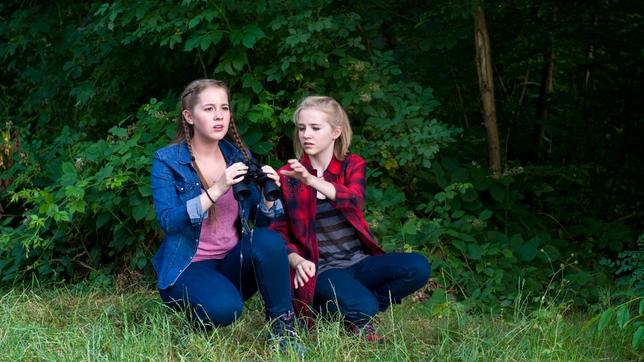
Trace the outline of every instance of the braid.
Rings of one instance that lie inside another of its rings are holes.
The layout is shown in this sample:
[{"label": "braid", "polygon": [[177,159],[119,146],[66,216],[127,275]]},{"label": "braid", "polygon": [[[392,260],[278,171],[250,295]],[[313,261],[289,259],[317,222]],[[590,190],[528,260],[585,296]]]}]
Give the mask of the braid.
[{"label": "braid", "polygon": [[[193,152],[191,140],[188,123],[183,120],[183,125],[182,129],[186,136],[185,141],[189,150],[191,157],[191,164],[196,171],[201,184],[202,189],[205,191],[209,186],[209,184],[203,175],[197,163]],[[210,211],[209,215],[209,219],[214,222],[216,215],[216,210],[214,202],[209,209]],[[209,195],[206,196],[210,199]]]},{"label": "braid", "polygon": [[182,122],[183,126],[182,128],[185,136],[185,140],[187,144],[191,156],[191,160],[194,161],[195,159],[193,152],[191,141],[191,137],[190,135],[188,123],[184,120]]},{"label": "braid", "polygon": [[[202,187],[206,192],[210,185],[203,175],[196,161],[191,141],[194,133],[194,128],[188,123],[183,115],[184,110],[192,111],[199,100],[199,96],[203,90],[209,87],[223,88],[228,96],[228,100],[230,103],[230,93],[228,88],[224,82],[218,80],[208,79],[198,79],[188,84],[181,94],[180,103],[180,113],[177,119],[177,130],[173,143],[179,143],[186,142],[191,158],[191,163],[197,174]],[[232,116],[231,117],[229,128],[229,135],[236,143],[246,160],[250,159],[249,155],[245,148],[234,123]],[[213,223],[215,219],[215,206],[214,202],[210,208],[209,218]]]},{"label": "braid", "polygon": [[229,126],[229,133],[233,140],[236,144],[242,153],[246,161],[250,160],[250,157],[247,151],[239,134],[234,121],[231,116],[231,118]]}]

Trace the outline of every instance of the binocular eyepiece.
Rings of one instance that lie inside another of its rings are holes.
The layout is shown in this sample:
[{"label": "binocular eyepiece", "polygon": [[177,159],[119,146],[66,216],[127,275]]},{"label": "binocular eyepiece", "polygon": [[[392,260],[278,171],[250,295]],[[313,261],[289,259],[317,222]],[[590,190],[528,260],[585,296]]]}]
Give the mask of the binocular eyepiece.
[{"label": "binocular eyepiece", "polygon": [[251,183],[255,183],[262,190],[265,200],[270,201],[274,201],[280,197],[281,192],[276,183],[263,172],[260,165],[255,160],[247,160],[242,163],[248,166],[248,170],[242,181],[233,185],[233,193],[236,200],[241,201],[249,197],[251,193],[250,189]]}]

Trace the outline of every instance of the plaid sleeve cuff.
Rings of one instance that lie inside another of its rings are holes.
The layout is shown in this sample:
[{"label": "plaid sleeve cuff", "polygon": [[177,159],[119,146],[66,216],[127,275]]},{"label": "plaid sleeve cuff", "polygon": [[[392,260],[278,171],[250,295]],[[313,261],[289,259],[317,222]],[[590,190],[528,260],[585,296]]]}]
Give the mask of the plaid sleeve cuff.
[{"label": "plaid sleeve cuff", "polygon": [[275,200],[271,208],[266,208],[263,197],[262,195],[262,202],[260,202],[260,206],[259,208],[262,213],[263,214],[267,217],[273,219],[277,218],[283,215],[284,211],[283,206],[280,199]]}]

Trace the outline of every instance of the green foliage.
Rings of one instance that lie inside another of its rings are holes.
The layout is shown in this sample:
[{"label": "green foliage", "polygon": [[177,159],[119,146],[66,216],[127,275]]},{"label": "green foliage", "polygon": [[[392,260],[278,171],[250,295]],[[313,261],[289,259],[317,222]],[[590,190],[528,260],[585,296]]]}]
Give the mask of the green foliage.
[{"label": "green foliage", "polygon": [[[15,183],[9,194],[16,213],[4,224],[2,242],[6,247],[0,268],[6,281],[33,273],[41,277],[75,277],[132,268],[145,268],[160,236],[153,219],[148,176],[152,151],[167,143],[174,127],[169,120],[173,101],[145,104],[134,117],[130,111],[135,99],[148,95],[146,87],[157,90],[155,96],[168,91],[170,100],[190,78],[178,68],[192,69],[192,73],[227,79],[233,93],[234,112],[241,135],[254,152],[275,164],[292,155],[284,146],[292,129],[290,116],[297,99],[309,93],[329,94],[339,99],[349,111],[355,128],[360,131],[355,149],[369,159],[379,160],[370,177],[385,171],[383,185],[394,183],[393,174],[403,167],[429,167],[441,148],[451,142],[457,131],[431,117],[438,104],[430,88],[403,79],[393,52],[381,46],[368,46],[364,42],[379,36],[376,24],[365,27],[361,15],[353,11],[336,12],[331,1],[299,4],[296,11],[282,12],[288,4],[276,3],[269,7],[252,1],[215,4],[192,1],[173,3],[115,1],[74,7],[64,2],[58,19],[69,25],[62,29],[46,26],[30,29],[33,19],[52,9],[48,6],[18,8],[2,34],[9,46],[0,49],[0,56],[5,62],[15,56],[26,60],[22,63],[9,62],[4,74],[17,76],[16,92],[28,94],[50,91],[40,75],[47,74],[60,85],[44,99],[25,98],[16,112],[17,120],[32,117],[36,108],[48,118],[19,124],[33,142],[25,147],[36,168],[42,169],[35,181],[23,184]],[[162,85],[148,75],[152,68],[172,75],[174,80]],[[60,64],[60,68],[41,68],[37,59],[51,59],[50,64]],[[43,132],[40,126],[46,122],[55,132]],[[35,34],[23,38],[18,35],[28,29]],[[44,38],[51,51],[37,46]],[[65,117],[67,108],[74,110],[72,119]],[[70,126],[77,123],[84,133]],[[32,66],[38,73],[25,71]]]},{"label": "green foliage", "polygon": [[[444,157],[440,162],[434,162],[427,172],[416,166],[413,181],[404,183],[403,192],[394,191],[392,187],[370,187],[368,193],[370,205],[369,222],[388,248],[423,249],[429,253],[436,274],[442,276],[451,292],[466,297],[469,305],[478,307],[506,308],[514,304],[521,293],[532,295],[529,304],[538,305],[543,302],[539,296],[561,290],[566,293],[555,293],[558,299],[581,306],[599,301],[601,290],[610,287],[617,265],[610,265],[601,261],[603,256],[633,242],[629,228],[588,218],[567,221],[567,228],[558,221],[559,215],[566,218],[570,203],[559,203],[552,200],[554,190],[568,182],[568,177],[550,178],[545,185],[530,169],[518,168],[507,170],[504,176],[498,179],[492,178],[487,170],[477,165],[464,165]],[[620,261],[625,270],[631,270],[635,259]],[[541,213],[548,217],[538,217],[535,212]],[[547,204],[548,214],[543,209]]]},{"label": "green foliage", "polygon": [[[152,206],[149,173],[152,152],[168,143],[174,130],[174,124],[164,103],[154,100],[142,107],[137,114],[138,122],[113,126],[105,140],[74,142],[69,151],[70,160],[52,169],[56,176],[51,184],[43,187],[32,186],[12,192],[11,203],[23,205],[26,213],[15,217],[14,226],[3,225],[0,240],[2,246],[0,270],[4,281],[10,281],[22,276],[27,272],[33,272],[42,277],[69,277],[80,276],[99,269],[115,272],[124,268],[143,268],[147,266],[151,247],[155,247],[159,233],[156,228],[154,210]],[[69,141],[61,137],[54,142],[52,148],[62,147]]]},{"label": "green foliage", "polygon": [[611,323],[614,320],[618,329],[623,330],[631,336],[630,346],[634,350],[640,350],[644,348],[643,339],[644,341],[644,297],[640,296],[617,306],[606,309],[592,320],[592,324],[596,324],[596,332],[599,334],[603,333],[609,325],[616,325]]},{"label": "green foliage", "polygon": [[[634,155],[641,153],[638,94],[641,71],[640,31],[642,17],[635,3],[592,1],[581,9],[576,4],[486,1],[496,79],[498,120],[506,166],[503,177],[494,180],[486,169],[484,130],[480,123],[476,73],[472,63],[472,1],[395,2],[384,4],[322,0],[299,2],[277,1],[101,1],[79,2],[64,0],[47,3],[4,1],[0,6],[0,120],[3,124],[0,165],[0,274],[5,282],[29,277],[77,279],[87,275],[99,281],[125,269],[146,269],[160,237],[152,209],[148,176],[152,151],[168,143],[176,127],[171,121],[180,89],[193,78],[211,77],[225,80],[231,88],[234,114],[243,139],[263,161],[279,167],[291,155],[292,112],[299,99],[308,94],[328,94],[338,99],[348,110],[354,132],[353,149],[368,161],[367,217],[376,235],[388,249],[422,250],[430,254],[439,286],[447,296],[466,297],[470,305],[505,309],[518,301],[524,292],[539,306],[543,295],[565,286],[566,293],[555,293],[557,298],[580,305],[598,301],[603,288],[618,287],[626,299],[638,297],[626,291],[641,288],[641,252],[635,249],[634,230],[642,230],[642,165]],[[545,99],[540,92],[546,51],[550,46],[555,53],[555,91]],[[546,110],[547,117],[536,117],[538,106]],[[437,312],[445,299],[435,296]],[[545,136],[534,137],[541,126]],[[605,34],[620,34],[619,40]]]}]

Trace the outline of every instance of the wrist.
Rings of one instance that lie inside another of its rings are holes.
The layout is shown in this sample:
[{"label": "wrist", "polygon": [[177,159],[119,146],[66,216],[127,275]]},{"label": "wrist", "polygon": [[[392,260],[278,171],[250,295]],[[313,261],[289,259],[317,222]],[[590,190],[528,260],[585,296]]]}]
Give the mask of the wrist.
[{"label": "wrist", "polygon": [[207,190],[212,197],[216,200],[223,195],[224,192],[221,191],[218,184],[215,184]]},{"label": "wrist", "polygon": [[221,196],[219,192],[213,187],[212,187],[208,189],[204,189],[203,192],[205,194],[207,199],[214,205],[220,196]]},{"label": "wrist", "polygon": [[315,176],[311,174],[308,175],[308,176],[304,178],[304,184],[307,186],[313,187],[315,181],[318,177]]},{"label": "wrist", "polygon": [[296,268],[300,265],[307,261],[307,260],[303,258],[304,259],[302,259],[295,264],[295,268]]},{"label": "wrist", "polygon": [[289,254],[288,258],[290,266],[294,269],[298,266],[301,261],[306,260],[294,252],[290,254]]}]

